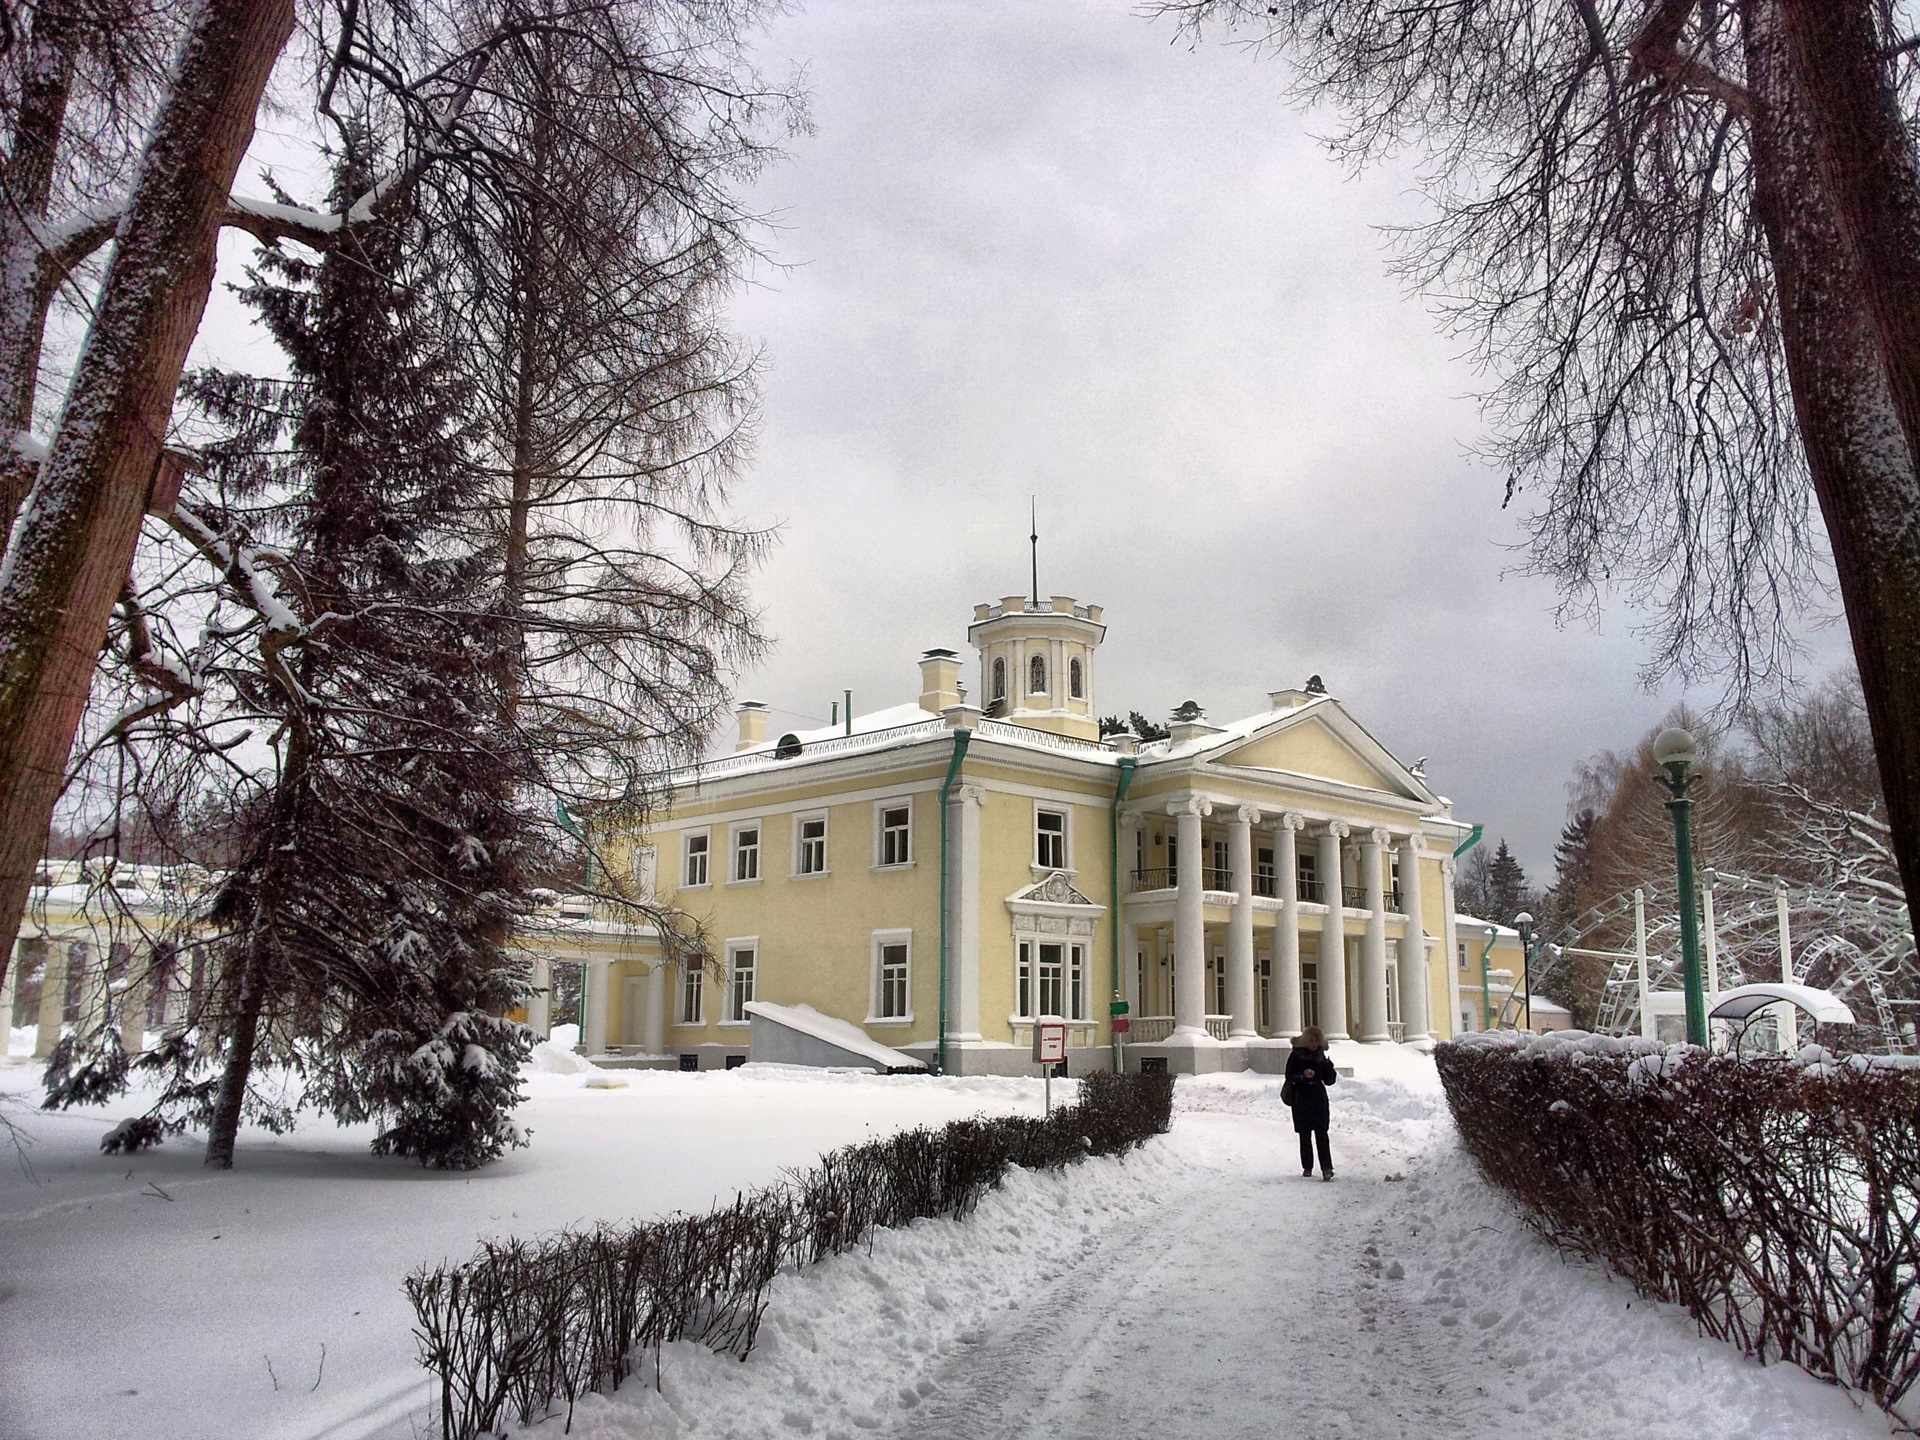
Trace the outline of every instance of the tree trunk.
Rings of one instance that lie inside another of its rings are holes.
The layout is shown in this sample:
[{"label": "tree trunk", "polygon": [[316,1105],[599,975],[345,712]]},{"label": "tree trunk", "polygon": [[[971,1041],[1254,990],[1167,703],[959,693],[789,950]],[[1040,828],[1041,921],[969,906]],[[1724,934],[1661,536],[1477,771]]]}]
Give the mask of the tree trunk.
[{"label": "tree trunk", "polygon": [[171,92],[156,117],[104,279],[96,314],[72,382],[56,438],[16,523],[14,542],[0,569],[0,977],[5,973],[111,612],[128,572],[182,368],[211,290],[220,220],[268,78],[294,24],[293,0],[203,0],[180,47]]},{"label": "tree trunk", "polygon": [[1920,479],[1876,339],[1876,326],[1862,295],[1862,275],[1823,185],[1811,106],[1785,20],[1797,0],[1750,0],[1744,11],[1748,77],[1757,102],[1752,131],[1756,209],[1768,239],[1779,294],[1785,354],[1801,437],[1832,548],[1906,893],[1920,896]]},{"label": "tree trunk", "polygon": [[227,1031],[227,1055],[209,1122],[209,1134],[204,1163],[222,1169],[232,1169],[236,1141],[268,989],[266,948],[268,927],[257,902],[237,985],[237,1003]]},{"label": "tree trunk", "polygon": [[[30,431],[47,307],[51,294],[42,228],[47,218],[54,170],[71,90],[77,32],[69,5],[53,0],[36,8],[6,167],[4,204],[0,204],[0,430]],[[0,444],[0,556],[4,556],[8,532],[34,478],[36,466],[10,443]]]}]

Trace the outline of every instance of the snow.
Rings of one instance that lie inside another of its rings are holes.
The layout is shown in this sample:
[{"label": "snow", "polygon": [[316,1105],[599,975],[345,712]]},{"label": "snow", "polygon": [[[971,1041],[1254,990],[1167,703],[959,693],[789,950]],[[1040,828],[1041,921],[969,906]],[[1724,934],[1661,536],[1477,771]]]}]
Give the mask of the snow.
[{"label": "snow", "polygon": [[[1042,1435],[1271,1436],[1580,1435],[1587,1440],[1887,1436],[1879,1414],[1788,1366],[1761,1367],[1535,1237],[1458,1151],[1431,1060],[1401,1048],[1339,1045],[1332,1101],[1336,1182],[1303,1181],[1277,1078],[1240,1074],[1180,1080],[1174,1130],[1123,1159],[1097,1159],[1055,1176],[1015,1175],[966,1222],[924,1221],[775,1282],[760,1345],[745,1364],[681,1343],[612,1395],[586,1397],[571,1419],[582,1439],[909,1435],[924,1440]],[[442,1176],[364,1154],[366,1133],[312,1124],[281,1140],[248,1134],[234,1174],[206,1175],[189,1143],[130,1160],[93,1154],[96,1138],[128,1107],[50,1117],[12,1113],[34,1133],[31,1179],[15,1166],[0,1181],[0,1235],[11,1287],[0,1300],[0,1433],[23,1440],[92,1435],[397,1438],[427,1433],[428,1387],[417,1368],[399,1278],[414,1264],[464,1254],[479,1235],[540,1235],[572,1220],[641,1216],[705,1204],[864,1134],[981,1111],[1038,1110],[1039,1081],[872,1076],[754,1067],[728,1072],[623,1072],[627,1089],[588,1090],[589,1073],[536,1069],[525,1114],[534,1145],[475,1175]],[[32,1070],[0,1069],[0,1087],[32,1098]],[[566,1417],[557,1414],[532,1433],[560,1437]]]}]

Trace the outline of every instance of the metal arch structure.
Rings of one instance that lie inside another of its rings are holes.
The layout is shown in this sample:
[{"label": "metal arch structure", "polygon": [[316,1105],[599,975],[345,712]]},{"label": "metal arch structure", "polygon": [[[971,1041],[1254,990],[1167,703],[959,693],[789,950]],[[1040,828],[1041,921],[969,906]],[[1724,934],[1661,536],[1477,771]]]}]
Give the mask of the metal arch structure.
[{"label": "metal arch structure", "polygon": [[[1851,1038],[1869,1048],[1902,1049],[1916,1044],[1912,1023],[1901,1011],[1920,999],[1920,966],[1916,965],[1914,937],[1904,908],[1877,896],[1836,888],[1785,885],[1728,872],[1702,871],[1702,906],[1710,988],[1727,989],[1739,984],[1781,979],[1782,907],[1787,915],[1793,978],[1833,991],[1847,1001],[1862,1022]],[[1589,909],[1576,922],[1564,951],[1611,961],[1597,1011],[1595,1028],[1603,1033],[1630,1034],[1640,1031],[1640,953],[1631,937],[1623,943],[1622,926],[1633,926],[1634,892],[1626,891]],[[1646,987],[1650,993],[1680,988],[1679,918],[1670,894],[1643,885]]]}]

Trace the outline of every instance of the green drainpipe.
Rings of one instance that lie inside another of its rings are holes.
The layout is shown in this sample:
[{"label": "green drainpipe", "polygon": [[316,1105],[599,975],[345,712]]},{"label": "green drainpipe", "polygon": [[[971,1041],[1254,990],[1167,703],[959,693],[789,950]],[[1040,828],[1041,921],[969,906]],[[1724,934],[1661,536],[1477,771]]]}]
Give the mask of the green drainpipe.
[{"label": "green drainpipe", "polygon": [[[1136,770],[1137,760],[1129,755],[1118,758],[1119,776],[1110,811],[1110,854],[1111,904],[1109,917],[1112,961],[1112,993],[1117,998],[1122,991],[1120,936],[1121,929],[1120,914],[1121,896],[1118,848],[1118,812]],[[1122,1068],[1120,1040],[1110,1032],[1113,1068],[1117,1074]]]},{"label": "green drainpipe", "polygon": [[1475,824],[1469,833],[1452,851],[1453,858],[1457,859],[1475,846],[1481,841],[1485,827],[1480,824]]},{"label": "green drainpipe", "polygon": [[972,735],[972,730],[961,728],[954,732],[954,748],[947,774],[940,791],[941,822],[940,829],[940,939],[938,1029],[935,1073],[945,1074],[948,1024],[949,922],[948,916],[949,798],[956,781]]}]

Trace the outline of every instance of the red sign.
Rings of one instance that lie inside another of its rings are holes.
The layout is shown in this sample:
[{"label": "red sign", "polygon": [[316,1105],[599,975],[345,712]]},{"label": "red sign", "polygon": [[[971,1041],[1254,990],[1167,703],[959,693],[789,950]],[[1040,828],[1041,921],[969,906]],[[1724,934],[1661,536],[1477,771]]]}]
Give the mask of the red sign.
[{"label": "red sign", "polygon": [[1111,1026],[1112,1032],[1116,1035],[1123,1035],[1130,1032],[1130,1018],[1124,1015],[1112,1017]]},{"label": "red sign", "polygon": [[1040,1020],[1034,1025],[1033,1042],[1033,1061],[1042,1064],[1056,1064],[1066,1060],[1066,1027],[1064,1021],[1050,1020]]}]

